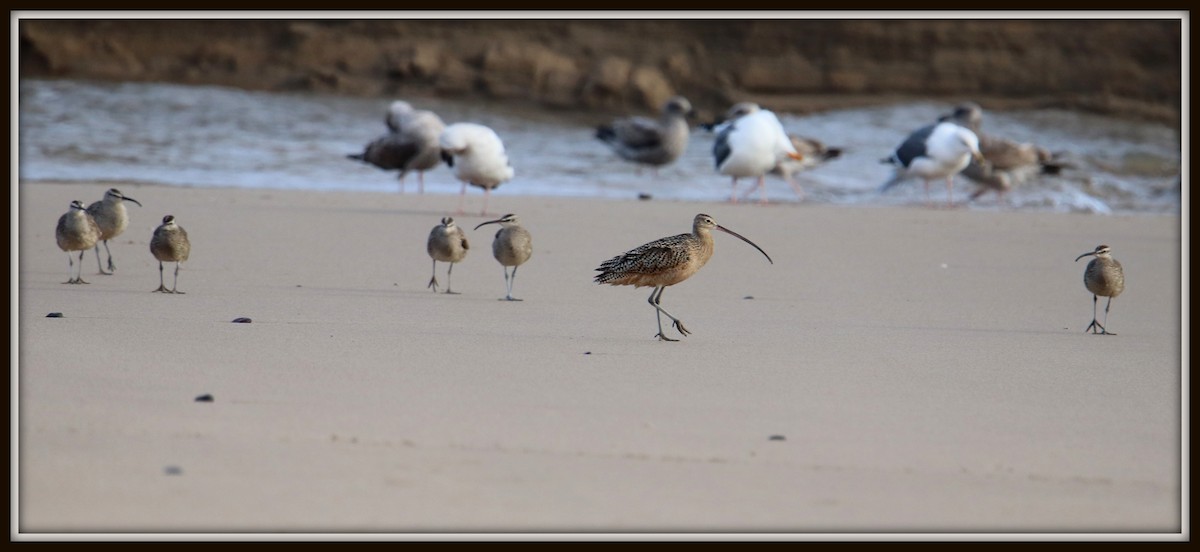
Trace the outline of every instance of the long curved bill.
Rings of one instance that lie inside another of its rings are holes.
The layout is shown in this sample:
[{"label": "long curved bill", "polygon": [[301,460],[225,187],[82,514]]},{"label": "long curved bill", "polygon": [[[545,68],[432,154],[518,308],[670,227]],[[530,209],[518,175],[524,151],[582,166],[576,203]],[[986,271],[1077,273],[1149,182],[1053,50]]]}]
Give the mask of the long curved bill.
[{"label": "long curved bill", "polygon": [[1095,251],[1091,251],[1093,252],[1089,252],[1082,254],[1075,259],[1075,262],[1085,257],[1095,255]]},{"label": "long curved bill", "polygon": [[131,198],[127,196],[122,196],[122,200],[129,201],[133,203],[138,205],[139,207],[143,205],[140,202],[135,199]]},{"label": "long curved bill", "polygon": [[487,221],[479,224],[473,229],[477,230],[481,227],[485,225],[492,224],[500,223],[504,219],[497,219],[495,220]]},{"label": "long curved bill", "polygon": [[748,239],[741,235],[718,224],[715,228],[736,237],[749,244],[758,250],[766,257],[771,264],[773,264],[773,260],[769,256],[764,250]]}]

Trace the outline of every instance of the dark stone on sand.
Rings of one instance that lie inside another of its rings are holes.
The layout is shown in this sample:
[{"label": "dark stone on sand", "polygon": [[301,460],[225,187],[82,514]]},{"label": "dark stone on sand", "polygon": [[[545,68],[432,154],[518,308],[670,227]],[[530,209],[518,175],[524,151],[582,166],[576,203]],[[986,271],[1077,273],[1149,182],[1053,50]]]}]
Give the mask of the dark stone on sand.
[{"label": "dark stone on sand", "polygon": [[786,440],[785,436],[776,434],[777,435],[771,435],[769,438],[770,441],[784,441]]},{"label": "dark stone on sand", "polygon": [[62,318],[63,314],[60,312],[52,312],[46,315],[47,318]]},{"label": "dark stone on sand", "polygon": [[210,394],[203,394],[195,397],[195,402],[214,402],[214,397]]},{"label": "dark stone on sand", "polygon": [[250,318],[246,317],[240,317],[233,320],[231,321],[234,323],[251,323],[252,321]]}]

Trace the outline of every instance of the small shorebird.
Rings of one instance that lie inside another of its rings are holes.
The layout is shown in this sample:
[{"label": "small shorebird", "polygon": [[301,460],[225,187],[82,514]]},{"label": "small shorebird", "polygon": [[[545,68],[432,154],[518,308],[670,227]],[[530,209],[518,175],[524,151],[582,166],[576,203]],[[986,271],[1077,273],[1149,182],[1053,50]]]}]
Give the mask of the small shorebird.
[{"label": "small shorebird", "polygon": [[645,286],[654,288],[647,301],[656,309],[659,330],[655,337],[663,341],[678,341],[664,336],[660,316],[665,315],[673,321],[673,325],[684,337],[690,333],[679,320],[660,306],[661,296],[666,287],[682,282],[697,272],[711,257],[714,251],[714,241],[711,234],[713,228],[734,236],[756,248],[773,264],[769,256],[758,246],[743,236],[716,223],[708,214],[697,214],[694,219],[691,232],[662,238],[645,244],[603,262],[598,268],[594,281],[599,284]]},{"label": "small shorebird", "polygon": [[598,127],[595,136],[610,146],[620,158],[637,164],[651,166],[656,172],[659,167],[675,162],[687,148],[690,130],[687,119],[694,111],[689,101],[680,95],[667,100],[662,107],[660,117],[656,119],[638,116],[616,119],[612,123]]},{"label": "small shorebird", "polygon": [[[159,261],[160,277],[160,286],[152,292],[159,292],[177,294],[185,294],[177,290],[177,282],[180,263],[187,261],[190,253],[190,242],[186,231],[176,223],[174,215],[165,215],[162,220],[162,224],[156,228],[150,242],[150,250],[153,256]],[[163,262],[176,262],[173,286],[170,290],[165,288],[163,273]]]},{"label": "small shorebird", "polygon": [[[1112,299],[1121,294],[1124,288],[1124,280],[1122,264],[1111,256],[1111,248],[1107,245],[1098,245],[1094,251],[1082,254],[1076,258],[1076,262],[1086,256],[1095,256],[1085,268],[1084,277],[1084,283],[1087,289],[1093,293],[1093,319],[1091,324],[1084,330],[1106,335],[1117,335],[1106,330],[1107,318]],[[1104,325],[1098,324],[1097,317],[1098,296],[1104,296],[1108,298],[1105,310]]]},{"label": "small shorebird", "polygon": [[458,294],[451,291],[451,275],[454,264],[463,260],[470,248],[464,231],[457,225],[451,217],[443,217],[440,224],[434,227],[430,232],[427,243],[427,252],[433,261],[432,277],[427,287],[431,288],[436,294],[438,286],[436,278],[436,263],[440,261],[450,263],[447,274],[446,294]]},{"label": "small shorebird", "polygon": [[732,184],[730,201],[736,203],[737,199],[736,187],[739,178],[757,178],[755,189],[761,190],[760,203],[766,203],[765,175],[776,168],[785,158],[799,161],[804,158],[795,148],[774,113],[750,102],[742,102],[731,107],[724,122],[715,126],[714,130],[718,133],[713,148],[714,161],[718,173],[732,177]]},{"label": "small shorebird", "polygon": [[116,269],[107,242],[121,234],[127,228],[129,221],[127,210],[123,201],[129,201],[141,207],[140,202],[133,198],[126,196],[116,188],[112,188],[106,191],[102,200],[93,203],[86,208],[92,216],[101,230],[101,239],[105,247],[108,258],[108,272],[106,272],[100,262],[99,243],[95,246],[99,274],[111,274]]},{"label": "small shorebird", "polygon": [[440,137],[441,157],[455,172],[455,177],[463,182],[457,214],[463,214],[463,202],[468,184],[482,188],[485,194],[485,200],[481,214],[486,216],[490,190],[513,178],[514,171],[505,152],[503,143],[498,135],[490,128],[479,123],[453,123],[445,128]]},{"label": "small shorebird", "polygon": [[979,185],[969,198],[973,200],[990,191],[995,192],[1001,201],[1009,190],[1039,175],[1046,174],[1052,175],[1060,173],[1071,165],[1060,157],[1032,143],[1020,142],[982,132],[983,109],[975,102],[965,102],[955,107],[953,111],[939,117],[939,121],[954,122],[976,133],[983,161],[972,160],[962,172],[965,177]]},{"label": "small shorebird", "polygon": [[417,171],[419,193],[423,193],[424,184],[423,173],[441,164],[441,151],[439,139],[445,125],[438,115],[431,111],[414,109],[408,102],[396,101],[391,104],[385,121],[390,131],[369,143],[361,154],[351,154],[346,157],[373,165],[383,170],[399,170],[400,193],[404,193],[404,184],[408,172]]},{"label": "small shorebird", "polygon": [[[504,299],[510,301],[522,301],[512,296],[512,289],[515,279],[517,268],[528,260],[532,255],[531,234],[521,226],[518,217],[514,214],[506,214],[502,218],[481,223],[475,227],[475,231],[485,225],[498,223],[501,227],[495,235],[492,246],[494,257],[503,267],[507,293]],[[508,267],[512,267],[511,279],[508,271]]]},{"label": "small shorebird", "polygon": [[[95,246],[101,238],[102,231],[81,201],[75,200],[71,202],[67,212],[60,216],[58,220],[55,233],[57,245],[68,255],[69,267],[69,280],[64,284],[89,284],[82,277],[82,260],[85,252]],[[77,277],[72,256],[72,251],[79,251],[79,268]]]},{"label": "small shorebird", "polygon": [[951,122],[940,122],[920,128],[912,133],[886,158],[880,162],[896,165],[894,175],[879,188],[881,193],[909,177],[920,177],[924,182],[926,202],[930,204],[929,189],[930,180],[944,178],[947,184],[947,205],[953,205],[953,177],[967,167],[971,160],[982,160],[978,138],[971,130]]}]

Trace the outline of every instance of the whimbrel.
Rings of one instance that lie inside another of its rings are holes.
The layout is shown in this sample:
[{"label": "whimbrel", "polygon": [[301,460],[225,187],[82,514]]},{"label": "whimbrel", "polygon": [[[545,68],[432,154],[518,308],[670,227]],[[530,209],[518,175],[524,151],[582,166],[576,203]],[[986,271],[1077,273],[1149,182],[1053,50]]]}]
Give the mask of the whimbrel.
[{"label": "whimbrel", "polygon": [[133,198],[123,195],[117,188],[111,188],[105,192],[103,199],[93,203],[86,208],[95,220],[101,231],[101,239],[108,255],[108,272],[106,272],[100,262],[99,249],[99,242],[95,247],[98,266],[100,274],[111,274],[115,267],[107,242],[119,235],[127,228],[129,221],[127,210],[123,201],[129,201],[141,207],[140,202]]},{"label": "whimbrel", "polygon": [[[1076,262],[1087,255],[1096,257],[1089,262],[1085,269],[1084,276],[1084,283],[1087,289],[1093,293],[1093,319],[1091,323],[1084,331],[1108,335],[1117,335],[1106,330],[1107,318],[1112,299],[1121,294],[1124,288],[1124,280],[1122,264],[1111,256],[1111,248],[1107,245],[1098,245],[1094,251],[1082,254],[1076,258]],[[1104,325],[1099,324],[1097,320],[1098,296],[1104,296],[1108,298],[1105,310]]]},{"label": "whimbrel", "polygon": [[742,102],[733,106],[729,111],[725,122],[714,127],[718,133],[712,149],[717,171],[732,178],[731,202],[737,202],[737,179],[745,177],[758,179],[755,188],[761,190],[760,203],[767,203],[765,175],[774,169],[785,159],[802,160],[803,156],[797,152],[779,120],[774,113],[750,102]]},{"label": "whimbrel", "polygon": [[417,171],[419,192],[423,194],[423,173],[441,164],[440,134],[446,126],[437,114],[427,110],[417,110],[405,101],[394,101],[385,120],[390,131],[369,143],[361,154],[351,154],[346,157],[373,165],[383,170],[399,170],[400,193],[404,192],[405,179],[409,172]]},{"label": "whimbrel", "polygon": [[656,172],[659,167],[675,162],[687,148],[690,131],[687,117],[695,113],[689,101],[680,95],[667,100],[662,107],[660,116],[656,119],[640,116],[621,118],[597,128],[595,136],[610,146],[621,159],[638,164],[652,167]]},{"label": "whimbrel", "polygon": [[513,178],[514,171],[507,157],[503,143],[497,134],[489,127],[474,123],[455,123],[446,127],[440,136],[441,158],[454,169],[456,178],[463,182],[457,214],[463,213],[463,203],[468,184],[482,188],[485,194],[485,200],[481,214],[486,216],[490,190]]},{"label": "whimbrel", "polygon": [[[162,224],[156,228],[150,242],[150,250],[153,256],[159,261],[160,279],[160,286],[152,292],[159,292],[177,294],[185,294],[177,290],[177,281],[180,264],[188,260],[190,252],[190,243],[187,232],[176,223],[174,215],[165,215],[162,220]],[[165,288],[163,273],[163,262],[176,262],[173,286],[170,290]]]},{"label": "whimbrel", "polygon": [[433,262],[432,277],[427,287],[431,288],[436,294],[438,286],[436,278],[436,263],[440,261],[448,263],[446,294],[457,294],[451,291],[451,275],[454,264],[463,260],[469,249],[469,244],[464,231],[457,225],[451,217],[443,217],[440,224],[434,227],[430,232],[427,243],[427,251]]},{"label": "whimbrel", "polygon": [[[69,280],[64,284],[89,284],[82,277],[82,260],[85,252],[95,246],[101,238],[102,231],[81,201],[75,200],[70,203],[68,211],[59,217],[55,232],[57,244],[68,255],[69,267]],[[79,251],[79,268],[77,277],[72,256],[72,251]]]},{"label": "whimbrel", "polygon": [[662,294],[666,287],[682,282],[697,272],[713,256],[714,242],[710,231],[714,228],[739,238],[757,249],[773,264],[769,256],[758,246],[743,236],[716,223],[708,214],[697,214],[694,219],[691,232],[663,238],[645,244],[603,262],[598,268],[594,281],[599,284],[645,286],[654,288],[647,301],[655,308],[658,319],[658,333],[655,337],[664,341],[678,341],[667,337],[663,332],[660,318],[664,314],[673,321],[673,325],[684,337],[690,333],[678,319],[663,309],[660,304]]},{"label": "whimbrel", "polygon": [[[492,246],[494,257],[503,267],[507,293],[504,299],[510,301],[522,301],[512,296],[512,289],[517,268],[528,260],[532,255],[531,234],[521,226],[518,217],[514,214],[506,214],[502,218],[481,223],[475,227],[475,231],[487,224],[500,224],[501,228],[495,235]],[[511,279],[508,271],[508,267],[512,267]]]},{"label": "whimbrel", "polygon": [[945,178],[947,186],[947,205],[953,205],[953,177],[967,167],[972,159],[981,160],[978,137],[969,129],[951,122],[940,122],[920,128],[909,135],[890,155],[881,162],[896,165],[894,175],[879,188],[881,193],[910,177],[920,177],[924,183],[926,202],[930,204],[929,189],[931,180]]},{"label": "whimbrel", "polygon": [[988,192],[995,192],[998,199],[1003,200],[1007,191],[1042,174],[1058,174],[1071,166],[1069,162],[1039,146],[1028,142],[1020,142],[983,132],[983,108],[974,102],[965,102],[956,106],[953,111],[939,117],[938,121],[948,121],[966,127],[979,138],[979,152],[983,154],[983,162],[974,160],[962,171],[962,175],[979,185],[971,195],[971,199],[976,199]]}]

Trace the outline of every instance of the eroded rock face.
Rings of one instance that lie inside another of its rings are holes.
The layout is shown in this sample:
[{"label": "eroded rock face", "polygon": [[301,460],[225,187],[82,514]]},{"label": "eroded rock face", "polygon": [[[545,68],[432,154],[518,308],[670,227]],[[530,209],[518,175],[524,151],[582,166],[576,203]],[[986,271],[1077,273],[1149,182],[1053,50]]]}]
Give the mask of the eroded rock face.
[{"label": "eroded rock face", "polygon": [[1177,122],[1181,108],[1181,22],[1177,20],[1016,21],[882,20],[813,21],[809,20],[567,20],[227,20],[23,20],[19,24],[20,76],[159,81],[223,85],[262,90],[311,90],[360,95],[432,94],[534,102],[549,106],[654,111],[669,95],[687,95],[701,116],[718,114],[738,100],[760,101],[778,110],[800,112],[877,103],[908,97],[986,100],[993,108],[1047,106],[1093,110],[1118,115]]}]

